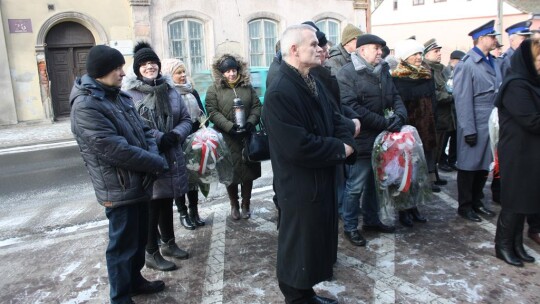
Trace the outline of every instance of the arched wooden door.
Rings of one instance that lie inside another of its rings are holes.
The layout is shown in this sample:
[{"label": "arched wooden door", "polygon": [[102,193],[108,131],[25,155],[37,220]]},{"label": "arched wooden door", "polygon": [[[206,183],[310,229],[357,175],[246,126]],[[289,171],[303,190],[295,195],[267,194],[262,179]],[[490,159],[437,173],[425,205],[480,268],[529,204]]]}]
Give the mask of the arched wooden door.
[{"label": "arched wooden door", "polygon": [[86,61],[87,55],[91,47],[95,45],[95,41],[93,35],[87,28],[80,24],[75,22],[63,22],[53,27],[47,34],[46,39],[46,56],[47,68],[51,85],[51,95],[54,114],[55,119],[70,115],[70,110],[69,97],[75,78],[83,75],[86,71]]}]

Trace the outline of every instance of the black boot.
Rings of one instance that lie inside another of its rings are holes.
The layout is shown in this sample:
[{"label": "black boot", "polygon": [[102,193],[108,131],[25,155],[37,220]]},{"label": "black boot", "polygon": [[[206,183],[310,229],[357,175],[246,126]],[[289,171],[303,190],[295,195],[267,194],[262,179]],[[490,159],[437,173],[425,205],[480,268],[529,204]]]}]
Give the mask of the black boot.
[{"label": "black boot", "polygon": [[193,223],[197,226],[204,226],[205,224],[205,223],[200,217],[198,213],[198,207],[196,202],[195,204],[189,207],[189,218],[190,218],[192,223]]},{"label": "black boot", "polygon": [[448,184],[447,180],[443,179],[441,179],[439,175],[438,170],[435,170],[435,178],[436,176],[434,183],[434,184],[438,186],[443,186]]},{"label": "black boot", "polygon": [[188,215],[186,204],[186,202],[185,195],[183,195],[179,197],[176,197],[174,201],[177,206],[178,211],[180,214],[180,221],[182,226],[186,229],[190,230],[194,230],[196,227],[194,223],[193,223]]},{"label": "black boot", "polygon": [[168,271],[175,270],[176,268],[176,264],[174,264],[174,263],[164,259],[159,250],[157,250],[153,253],[145,252],[145,263],[146,267],[158,270],[164,271]]},{"label": "black boot", "polygon": [[404,211],[399,211],[399,220],[402,225],[406,227],[413,227],[413,223],[409,213],[407,210],[402,210]]},{"label": "black boot", "polygon": [[176,239],[172,238],[160,246],[161,250],[161,254],[164,256],[172,257],[184,260],[189,258],[189,253],[179,248],[177,244],[176,245],[175,240]]},{"label": "black boot", "polygon": [[520,214],[516,216],[518,216],[518,220],[517,225],[514,236],[514,251],[517,257],[520,259],[524,262],[531,263],[535,262],[535,258],[531,256],[526,252],[524,247],[523,244],[523,232],[525,217],[525,216]]},{"label": "black boot", "polygon": [[500,214],[497,222],[497,226],[495,240],[495,249],[496,257],[502,260],[511,265],[519,267],[523,267],[523,263],[519,257],[515,255],[514,248],[514,241],[517,218],[516,218],[515,214],[503,210]]},{"label": "black boot", "polygon": [[420,213],[417,207],[413,207],[413,208],[408,209],[413,221],[421,223],[426,223],[427,221],[427,219],[423,216]]},{"label": "black boot", "polygon": [[241,195],[242,199],[241,208],[241,217],[244,219],[249,219],[251,215],[250,208],[250,202],[253,183],[252,181],[248,182],[244,182],[241,186]]},{"label": "black boot", "polygon": [[192,221],[189,215],[188,214],[187,210],[183,210],[181,211],[180,212],[180,221],[182,225],[185,229],[192,230],[193,230],[197,227],[196,226]]}]

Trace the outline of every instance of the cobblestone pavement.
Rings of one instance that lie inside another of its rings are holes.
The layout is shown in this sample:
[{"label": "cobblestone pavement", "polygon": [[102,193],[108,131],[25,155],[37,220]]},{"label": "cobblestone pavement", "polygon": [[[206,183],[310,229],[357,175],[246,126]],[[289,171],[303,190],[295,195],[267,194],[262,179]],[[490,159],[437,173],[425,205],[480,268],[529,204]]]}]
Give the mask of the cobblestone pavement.
[{"label": "cobblestone pavement", "polygon": [[[399,226],[395,234],[364,233],[369,242],[366,247],[354,247],[344,240],[340,231],[338,260],[335,266],[333,280],[315,286],[317,293],[338,299],[343,303],[540,303],[540,263],[527,264],[524,268],[512,267],[495,258],[493,241],[496,217],[479,223],[467,222],[456,215],[457,199],[455,173],[442,173],[451,183],[428,204],[419,208],[430,220],[425,224],[417,224],[410,229]],[[177,260],[178,270],[170,272],[161,272],[143,268],[144,275],[150,279],[163,279],[167,285],[165,291],[156,295],[138,296],[133,299],[139,303],[284,303],[275,276],[277,238],[275,209],[272,201],[271,172],[264,172],[262,180],[257,181],[252,200],[253,216],[250,220],[231,221],[228,200],[222,187],[214,191],[212,196],[200,205],[201,213],[206,220],[207,226],[191,231],[181,228],[177,215],[175,221],[177,243],[190,252],[190,259],[182,261]],[[58,214],[40,215],[59,219],[58,224],[35,233],[19,235],[0,241],[0,258],[5,262],[0,265],[0,303],[108,303],[108,283],[104,256],[107,243],[107,222],[98,203],[86,203],[80,210],[96,212],[96,221],[74,226],[63,226]],[[54,124],[24,125],[0,129],[0,153],[15,153],[22,149],[46,148],[56,144],[73,144],[68,120]],[[525,245],[530,254],[540,261],[540,247],[525,237]],[[489,182],[485,189],[486,201],[490,201]],[[24,226],[24,223],[9,222],[12,227]],[[499,206],[492,206],[498,212]]]},{"label": "cobblestone pavement", "polygon": [[[429,220],[427,224],[416,224],[411,230],[400,226],[395,234],[366,233],[367,247],[354,247],[344,240],[340,232],[338,260],[335,266],[333,280],[315,286],[317,293],[338,299],[342,303],[540,303],[540,268],[538,262],[518,268],[507,265],[494,257],[493,241],[495,228],[495,219],[485,220],[481,223],[467,222],[456,216],[455,180],[451,182],[442,193],[436,195],[432,203],[420,208]],[[156,295],[140,296],[133,298],[138,303],[284,303],[275,279],[276,245],[276,214],[272,199],[273,193],[269,181],[253,190],[253,217],[248,220],[232,221],[228,215],[229,206],[223,190],[215,197],[202,203],[199,208],[208,225],[193,231],[182,229],[175,215],[176,234],[179,245],[190,252],[190,259],[182,261],[177,260],[178,270],[170,272],[160,272],[144,268],[144,275],[151,279],[163,279],[167,285],[165,291]],[[104,219],[78,226],[53,229],[41,233],[0,242],[0,258],[5,262],[0,265],[1,303],[105,303],[108,298],[108,287],[104,255],[107,241],[107,221]],[[527,250],[540,261],[540,247],[526,238]],[[449,179],[455,178],[455,173],[442,175]],[[96,212],[103,212],[96,203]]]}]

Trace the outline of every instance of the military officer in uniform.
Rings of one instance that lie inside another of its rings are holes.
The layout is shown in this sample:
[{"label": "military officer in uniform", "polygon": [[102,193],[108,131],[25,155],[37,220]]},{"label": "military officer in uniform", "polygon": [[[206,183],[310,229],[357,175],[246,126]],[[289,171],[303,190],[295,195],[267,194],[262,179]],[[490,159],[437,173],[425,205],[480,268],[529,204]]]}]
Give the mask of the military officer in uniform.
[{"label": "military officer in uniform", "polygon": [[473,40],[474,47],[468,52],[456,66],[453,83],[454,87],[453,93],[457,116],[457,164],[458,172],[457,176],[458,190],[458,214],[469,221],[481,222],[480,215],[492,218],[496,214],[484,206],[482,199],[484,198],[483,191],[487,178],[489,166],[493,159],[489,142],[488,121],[499,86],[502,80],[499,64],[489,52],[496,47],[498,34],[494,29],[494,19],[469,33]]},{"label": "military officer in uniform", "polygon": [[530,37],[532,33],[530,30],[531,21],[527,20],[527,21],[520,22],[510,26],[507,28],[505,30],[509,37],[510,46],[502,56],[503,60],[501,67],[503,78],[507,73],[510,66],[510,59],[515,51],[521,44],[524,40]]}]

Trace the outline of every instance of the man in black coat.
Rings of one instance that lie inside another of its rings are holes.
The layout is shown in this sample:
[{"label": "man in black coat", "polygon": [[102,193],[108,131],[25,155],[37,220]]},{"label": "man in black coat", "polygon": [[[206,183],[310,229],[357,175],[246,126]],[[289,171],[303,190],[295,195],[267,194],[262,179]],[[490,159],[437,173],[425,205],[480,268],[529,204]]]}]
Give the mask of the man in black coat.
[{"label": "man in black coat", "polygon": [[396,229],[392,226],[384,225],[380,220],[378,215],[379,209],[374,181],[374,175],[371,163],[371,158],[374,142],[378,134],[385,130],[397,132],[405,122],[407,117],[407,111],[391,78],[388,65],[381,57],[383,48],[387,43],[377,35],[365,34],[357,38],[357,50],[351,54],[351,61],[342,67],[337,74],[341,96],[341,102],[350,107],[359,114],[362,125],[362,131],[356,141],[359,147],[358,157],[354,164],[346,166],[347,175],[343,203],[343,215],[344,233],[346,237],[353,245],[364,246],[366,241],[358,230],[358,218],[360,214],[359,200],[363,193],[362,207],[363,211],[363,230],[391,233]]},{"label": "man in black coat", "polygon": [[71,93],[71,128],[79,146],[81,154],[91,178],[98,202],[106,208],[105,212],[109,222],[109,242],[106,253],[107,267],[109,279],[111,303],[133,303],[131,295],[157,292],[164,289],[164,281],[148,281],[139,273],[145,263],[145,250],[148,222],[148,205],[152,192],[153,176],[164,170],[167,165],[164,159],[159,155],[155,139],[138,114],[129,96],[120,90],[124,75],[123,68],[125,62],[122,54],[117,50],[104,45],[99,45],[90,49],[86,62],[87,74],[77,79]]},{"label": "man in black coat", "polygon": [[329,93],[321,83],[309,74],[310,68],[320,65],[321,49],[318,45],[315,29],[308,25],[298,25],[290,27],[285,31],[281,40],[283,59],[278,72],[266,92],[263,114],[263,119],[268,133],[275,188],[281,213],[281,220],[278,239],[277,274],[280,288],[284,295],[286,303],[337,303],[337,301],[317,296],[312,287],[316,284],[331,278],[336,255],[337,225],[337,203],[335,179],[336,167],[354,155],[354,140],[351,133],[344,125],[342,116],[335,111],[329,99]]}]

